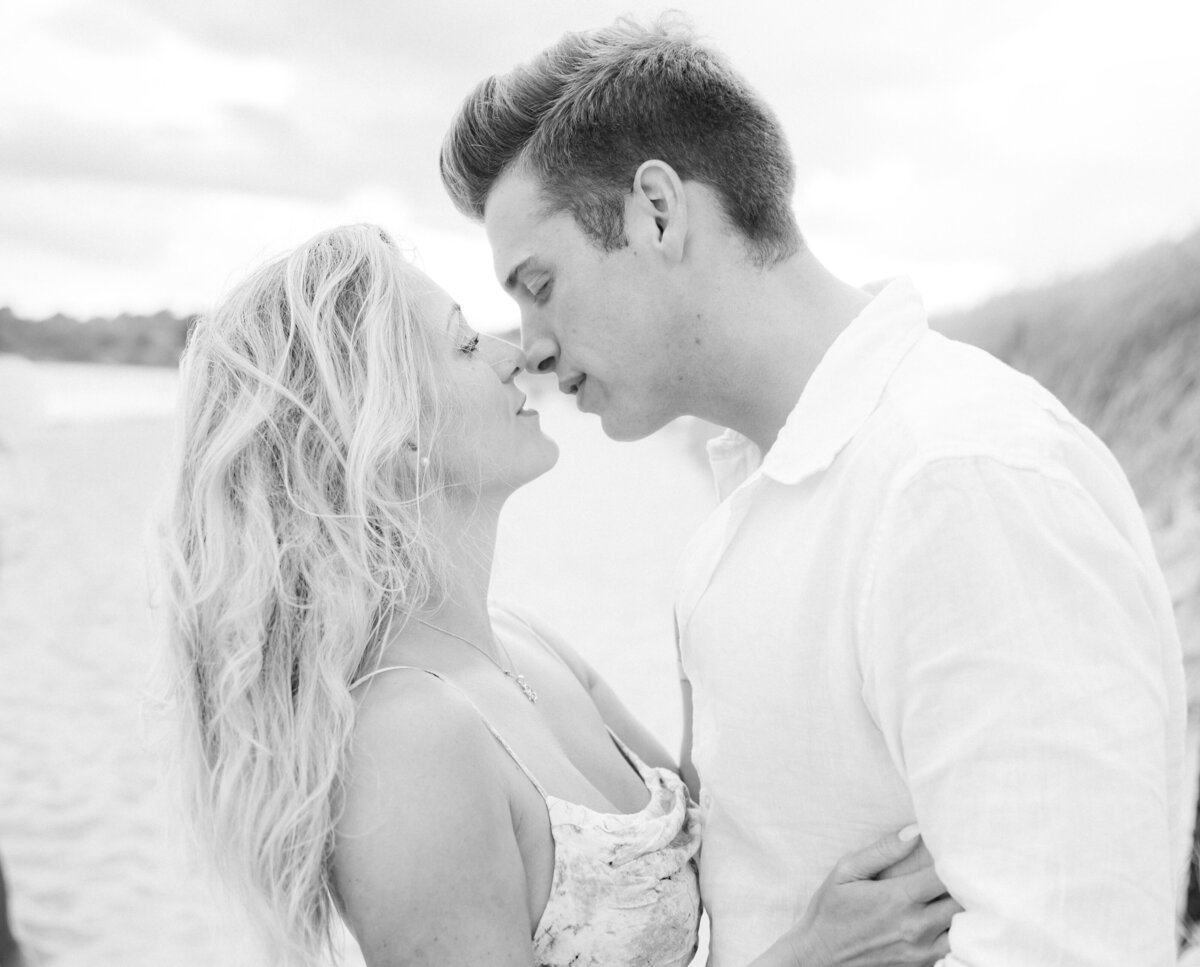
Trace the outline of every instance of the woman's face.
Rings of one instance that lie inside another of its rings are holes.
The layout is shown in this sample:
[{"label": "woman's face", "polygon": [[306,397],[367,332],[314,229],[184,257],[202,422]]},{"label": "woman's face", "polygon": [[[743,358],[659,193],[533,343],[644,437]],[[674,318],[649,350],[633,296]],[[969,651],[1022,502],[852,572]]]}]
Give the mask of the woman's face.
[{"label": "woman's face", "polygon": [[414,307],[434,333],[435,345],[441,345],[437,338],[444,333],[445,367],[455,415],[447,432],[431,444],[450,481],[466,484],[482,494],[488,492],[504,496],[550,469],[557,460],[558,447],[541,429],[537,411],[525,408],[525,395],[513,380],[524,368],[525,359],[520,349],[507,341],[473,331],[453,298],[431,281],[416,297]]}]

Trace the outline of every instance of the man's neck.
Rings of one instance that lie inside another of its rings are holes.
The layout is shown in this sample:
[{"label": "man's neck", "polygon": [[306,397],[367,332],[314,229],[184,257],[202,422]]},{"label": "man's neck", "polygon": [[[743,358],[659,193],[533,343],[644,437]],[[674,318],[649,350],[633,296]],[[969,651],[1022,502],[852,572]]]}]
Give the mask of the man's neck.
[{"label": "man's neck", "polygon": [[699,361],[698,385],[706,387],[705,398],[697,402],[696,415],[736,430],[752,440],[764,453],[770,449],[812,374],[832,343],[869,302],[871,296],[831,275],[806,248],[788,261],[763,270],[743,263],[730,267],[711,291],[707,312],[708,350]]}]

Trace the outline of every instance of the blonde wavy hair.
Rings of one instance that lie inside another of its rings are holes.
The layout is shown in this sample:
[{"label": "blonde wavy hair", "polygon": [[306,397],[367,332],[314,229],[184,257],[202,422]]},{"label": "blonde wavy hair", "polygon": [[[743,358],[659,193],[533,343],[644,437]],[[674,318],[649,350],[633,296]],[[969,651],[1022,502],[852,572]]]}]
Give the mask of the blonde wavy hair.
[{"label": "blonde wavy hair", "polygon": [[349,685],[378,664],[391,620],[435,604],[447,562],[430,526],[431,503],[446,489],[433,442],[447,427],[450,402],[438,394],[446,334],[414,312],[413,293],[428,282],[378,227],[352,226],[324,232],[255,272],[195,326],[182,360],[178,477],[162,531],[167,580],[164,587],[172,655],[172,696],[184,725],[183,774],[189,813],[223,880],[235,890],[282,963],[315,964],[331,949],[335,922],[330,866],[342,778],[356,714]]}]

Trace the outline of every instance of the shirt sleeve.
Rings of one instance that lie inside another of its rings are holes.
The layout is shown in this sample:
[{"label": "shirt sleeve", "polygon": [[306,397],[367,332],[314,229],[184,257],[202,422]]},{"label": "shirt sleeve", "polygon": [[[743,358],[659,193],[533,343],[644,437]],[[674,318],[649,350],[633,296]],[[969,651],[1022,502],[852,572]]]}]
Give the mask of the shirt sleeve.
[{"label": "shirt sleeve", "polygon": [[878,522],[858,618],[865,698],[912,796],[915,815],[943,882],[965,909],[954,921],[947,967],[1119,967],[1174,964],[1175,893],[1168,795],[1169,710],[1161,634],[1147,588],[1156,577],[1084,490],[1072,480],[986,458],[956,458],[931,463],[898,488]]}]

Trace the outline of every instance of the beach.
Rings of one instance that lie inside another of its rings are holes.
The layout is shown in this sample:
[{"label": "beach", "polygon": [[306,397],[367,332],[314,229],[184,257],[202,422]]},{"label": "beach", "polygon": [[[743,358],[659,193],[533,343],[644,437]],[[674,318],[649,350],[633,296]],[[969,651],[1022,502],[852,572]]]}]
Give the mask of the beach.
[{"label": "beach", "polygon": [[[254,939],[192,860],[171,792],[168,723],[160,706],[162,643],[156,625],[149,517],[170,460],[175,373],[166,369],[38,363],[31,382],[40,399],[37,427],[26,428],[3,466],[9,495],[0,549],[0,851],[7,877],[13,926],[35,965],[59,967],[256,967],[264,961]],[[670,749],[679,747],[680,711],[672,637],[671,592],[675,562],[692,529],[715,502],[695,451],[694,432],[680,424],[637,444],[614,444],[553,390],[533,394],[547,431],[561,443],[560,466],[513,497],[502,521],[494,594],[537,612],[574,644]],[[362,963],[351,943],[341,962]]]},{"label": "beach", "polygon": [[[0,456],[0,852],[8,882],[13,925],[36,966],[86,967],[257,967],[265,961],[251,931],[211,885],[189,850],[171,784],[169,722],[160,704],[162,639],[156,625],[151,513],[169,467],[176,374],[166,369],[45,363],[0,371],[0,423],[12,452]],[[558,467],[514,495],[504,513],[497,552],[494,596],[536,612],[577,647],[669,749],[679,748],[680,722],[671,604],[676,562],[695,526],[716,503],[700,454],[704,427],[682,421],[637,444],[615,444],[554,390],[543,385],[530,392],[545,427],[562,448]],[[1188,503],[1168,516],[1151,515],[1157,549],[1174,595],[1194,683],[1200,588],[1200,516]],[[1200,723],[1194,717],[1189,732],[1189,762],[1200,756]],[[339,963],[352,967],[363,962],[348,937]]]}]

